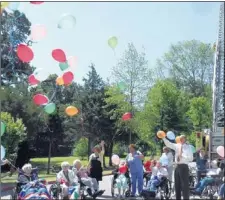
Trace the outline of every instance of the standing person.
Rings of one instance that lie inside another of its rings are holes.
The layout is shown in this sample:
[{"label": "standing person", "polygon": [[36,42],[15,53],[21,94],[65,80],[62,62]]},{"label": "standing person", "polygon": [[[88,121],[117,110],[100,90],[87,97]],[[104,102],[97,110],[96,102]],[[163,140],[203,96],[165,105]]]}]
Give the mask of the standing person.
[{"label": "standing person", "polygon": [[93,152],[95,152],[91,154],[89,158],[88,168],[90,169],[90,177],[96,179],[99,185],[99,181],[102,181],[103,164],[103,159],[105,151],[104,144],[105,144],[104,141],[101,141],[100,147],[99,145],[97,145],[93,148]]},{"label": "standing person", "polygon": [[136,184],[138,181],[138,192],[140,196],[143,189],[143,167],[142,160],[144,159],[144,155],[139,151],[137,151],[136,147],[134,144],[130,144],[129,146],[129,150],[130,152],[126,158],[127,164],[130,170],[132,183],[132,192],[131,196],[134,197],[136,194]]},{"label": "standing person", "polygon": [[168,174],[168,178],[172,183],[173,168],[173,160],[174,158],[172,153],[168,147],[164,147],[163,150],[163,151],[167,158],[168,162],[167,168]]},{"label": "standing person", "polygon": [[177,165],[175,169],[174,177],[175,181],[175,185],[176,199],[181,199],[181,191],[183,195],[183,199],[188,200],[190,192],[189,191],[189,170],[188,163],[193,161],[193,154],[191,148],[187,143],[186,145],[186,137],[185,135],[181,135],[180,138],[180,143],[176,144],[172,143],[168,140],[165,138],[163,138],[163,140],[166,146],[175,151],[175,161]]},{"label": "standing person", "polygon": [[197,182],[198,184],[201,178],[203,173],[206,173],[207,163],[207,155],[205,153],[204,149],[203,148],[199,149],[196,153],[196,157],[197,171]]}]

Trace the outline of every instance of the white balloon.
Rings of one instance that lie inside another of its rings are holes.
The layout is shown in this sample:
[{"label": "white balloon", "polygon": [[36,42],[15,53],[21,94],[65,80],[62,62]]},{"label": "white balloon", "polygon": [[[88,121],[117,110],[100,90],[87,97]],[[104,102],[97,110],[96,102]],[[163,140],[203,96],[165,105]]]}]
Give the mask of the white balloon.
[{"label": "white balloon", "polygon": [[2,161],[5,156],[6,152],[5,153],[5,149],[1,144],[1,159]]},{"label": "white balloon", "polygon": [[76,19],[73,15],[69,14],[63,14],[60,19],[58,23],[58,28],[63,29],[70,29],[75,27],[76,23]]},{"label": "white balloon", "polygon": [[111,159],[113,164],[115,165],[119,165],[120,161],[120,159],[118,155],[113,155]]}]

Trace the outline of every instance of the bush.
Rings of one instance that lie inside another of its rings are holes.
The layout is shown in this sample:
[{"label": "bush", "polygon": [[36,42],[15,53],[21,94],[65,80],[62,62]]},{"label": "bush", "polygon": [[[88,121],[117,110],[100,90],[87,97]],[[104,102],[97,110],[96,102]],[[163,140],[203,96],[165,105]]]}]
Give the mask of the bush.
[{"label": "bush", "polygon": [[124,145],[120,143],[116,143],[115,145],[114,143],[113,149],[113,153],[118,155],[119,157],[123,157],[124,155],[127,151],[127,147]]},{"label": "bush", "polygon": [[75,145],[74,156],[82,157],[80,158],[83,160],[85,156],[88,156],[88,139],[86,138],[81,138]]}]

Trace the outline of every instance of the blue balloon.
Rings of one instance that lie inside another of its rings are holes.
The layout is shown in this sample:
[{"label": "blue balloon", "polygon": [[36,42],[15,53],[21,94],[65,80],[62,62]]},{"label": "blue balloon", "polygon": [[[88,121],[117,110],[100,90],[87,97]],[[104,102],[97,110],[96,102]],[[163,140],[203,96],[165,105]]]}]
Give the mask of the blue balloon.
[{"label": "blue balloon", "polygon": [[5,153],[5,149],[1,144],[1,160],[3,160],[5,156],[6,152]]},{"label": "blue balloon", "polygon": [[20,2],[10,2],[9,6],[7,7],[11,10],[17,10],[19,6]]},{"label": "blue balloon", "polygon": [[167,134],[167,138],[170,140],[175,140],[175,135],[172,131],[168,131]]}]

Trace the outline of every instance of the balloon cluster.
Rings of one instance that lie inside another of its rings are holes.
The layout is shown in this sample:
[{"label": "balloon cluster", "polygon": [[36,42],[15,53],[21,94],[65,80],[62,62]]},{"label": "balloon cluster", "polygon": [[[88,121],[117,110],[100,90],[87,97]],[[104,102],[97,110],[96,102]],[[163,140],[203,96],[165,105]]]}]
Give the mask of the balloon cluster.
[{"label": "balloon cluster", "polygon": [[[165,138],[166,137],[170,140],[174,141],[174,139],[177,144],[181,143],[180,138],[180,136],[178,136],[176,137],[174,133],[172,131],[168,131],[166,134],[164,131],[158,131],[157,133],[157,137],[161,139]],[[196,151],[196,149],[193,145],[189,145],[193,153],[197,152]]]},{"label": "balloon cluster", "polygon": [[[1,136],[3,136],[3,134],[4,134],[6,130],[6,127],[5,122],[4,124],[1,120]],[[1,145],[1,161],[5,156],[6,152],[4,147]]]}]

